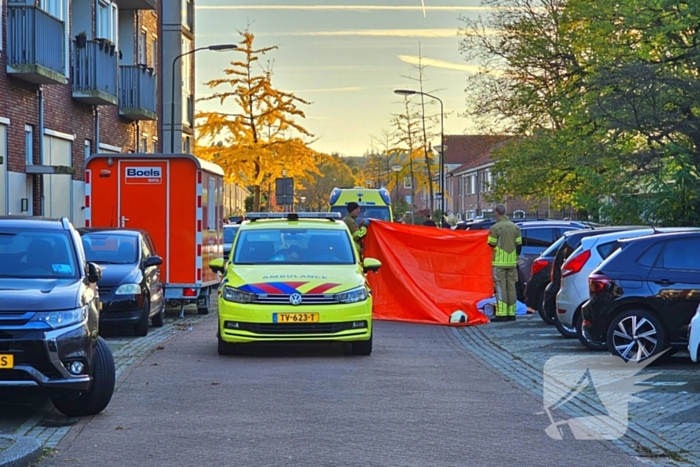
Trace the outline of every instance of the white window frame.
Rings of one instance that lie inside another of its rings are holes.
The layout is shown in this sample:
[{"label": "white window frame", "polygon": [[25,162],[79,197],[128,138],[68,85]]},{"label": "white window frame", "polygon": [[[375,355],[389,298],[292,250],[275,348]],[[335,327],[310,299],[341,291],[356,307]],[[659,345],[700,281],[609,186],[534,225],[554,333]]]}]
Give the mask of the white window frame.
[{"label": "white window frame", "polygon": [[137,148],[137,152],[144,153],[148,153],[148,140],[149,135],[145,133],[142,133],[140,138],[139,141],[139,147]]},{"label": "white window frame", "polygon": [[151,36],[151,55],[152,53],[151,66],[152,66],[154,70],[156,70],[158,65],[158,40],[157,35],[153,34]]},{"label": "white window frame", "polygon": [[97,38],[108,39],[118,47],[118,6],[110,1],[106,0],[97,0],[96,26]]},{"label": "white window frame", "polygon": [[152,153],[158,153],[158,139],[157,137],[153,137],[152,140]]},{"label": "white window frame", "polygon": [[84,159],[87,160],[87,159],[92,153],[92,144],[91,140],[85,138],[84,143]]},{"label": "white window frame", "polygon": [[142,28],[139,34],[138,55],[138,65],[148,65],[148,55],[147,51],[148,47],[148,33],[146,29]]},{"label": "white window frame", "polygon": [[403,188],[406,189],[411,189],[412,187],[412,180],[410,176],[404,176],[403,179]]},{"label": "white window frame", "polygon": [[33,160],[33,131],[34,129],[32,125],[25,125],[25,165],[34,165]]}]

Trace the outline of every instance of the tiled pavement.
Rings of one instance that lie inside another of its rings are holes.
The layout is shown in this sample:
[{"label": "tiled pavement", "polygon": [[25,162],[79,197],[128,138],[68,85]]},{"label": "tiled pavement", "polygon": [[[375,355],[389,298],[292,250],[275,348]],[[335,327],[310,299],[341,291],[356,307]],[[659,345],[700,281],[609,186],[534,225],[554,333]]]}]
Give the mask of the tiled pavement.
[{"label": "tiled pavement", "polygon": [[[643,383],[648,389],[635,395],[646,402],[631,403],[629,407],[630,414],[627,433],[614,443],[630,454],[643,456],[651,465],[684,466],[700,465],[700,367],[693,365],[686,355],[679,354],[660,364],[655,365],[642,371],[658,374]],[[527,388],[539,397],[543,397],[543,369],[548,359],[554,356],[566,356],[575,359],[597,354],[583,348],[578,341],[562,338],[553,326],[545,325],[537,315],[528,315],[513,323],[493,323],[483,326],[456,328],[452,331],[466,347],[505,376]],[[605,412],[599,399],[594,395],[583,393],[560,408],[571,417],[595,416]]]}]

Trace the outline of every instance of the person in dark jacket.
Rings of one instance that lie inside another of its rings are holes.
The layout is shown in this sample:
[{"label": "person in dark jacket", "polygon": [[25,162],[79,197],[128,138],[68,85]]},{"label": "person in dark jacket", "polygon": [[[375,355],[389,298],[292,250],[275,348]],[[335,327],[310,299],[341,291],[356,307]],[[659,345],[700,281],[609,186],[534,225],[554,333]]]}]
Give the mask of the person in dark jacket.
[{"label": "person in dark jacket", "polygon": [[354,241],[358,253],[361,253],[362,249],[361,239],[367,234],[367,229],[365,225],[359,227],[357,223],[357,218],[359,215],[361,210],[359,206],[356,202],[349,202],[346,207],[347,213],[343,220],[343,221],[347,226]]},{"label": "person in dark jacket", "polygon": [[436,221],[432,220],[430,213],[426,215],[426,219],[423,223],[424,226],[428,226],[437,227]]}]

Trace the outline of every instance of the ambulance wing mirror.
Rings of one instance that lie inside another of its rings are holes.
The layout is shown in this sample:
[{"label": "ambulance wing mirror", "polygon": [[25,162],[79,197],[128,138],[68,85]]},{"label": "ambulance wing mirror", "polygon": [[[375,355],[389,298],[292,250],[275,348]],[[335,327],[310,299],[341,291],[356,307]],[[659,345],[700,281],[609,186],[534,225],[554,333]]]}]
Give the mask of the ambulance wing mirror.
[{"label": "ambulance wing mirror", "polygon": [[372,272],[376,273],[380,268],[382,263],[378,260],[373,258],[365,258],[363,261],[363,272],[367,273],[368,272]]},{"label": "ambulance wing mirror", "polygon": [[212,260],[209,264],[210,269],[214,272],[216,273],[225,274],[224,262],[224,258],[217,258],[219,259]]}]

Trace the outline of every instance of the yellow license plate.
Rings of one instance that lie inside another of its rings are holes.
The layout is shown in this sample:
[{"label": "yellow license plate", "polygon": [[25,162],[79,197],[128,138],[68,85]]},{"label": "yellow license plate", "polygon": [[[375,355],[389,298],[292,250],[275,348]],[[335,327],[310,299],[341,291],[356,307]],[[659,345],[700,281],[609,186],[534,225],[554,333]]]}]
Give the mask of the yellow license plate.
[{"label": "yellow license plate", "polygon": [[319,322],[319,313],[273,313],[273,322],[286,324],[287,323],[312,323]]},{"label": "yellow license plate", "polygon": [[11,354],[0,354],[0,369],[12,369],[14,366],[14,356]]}]

